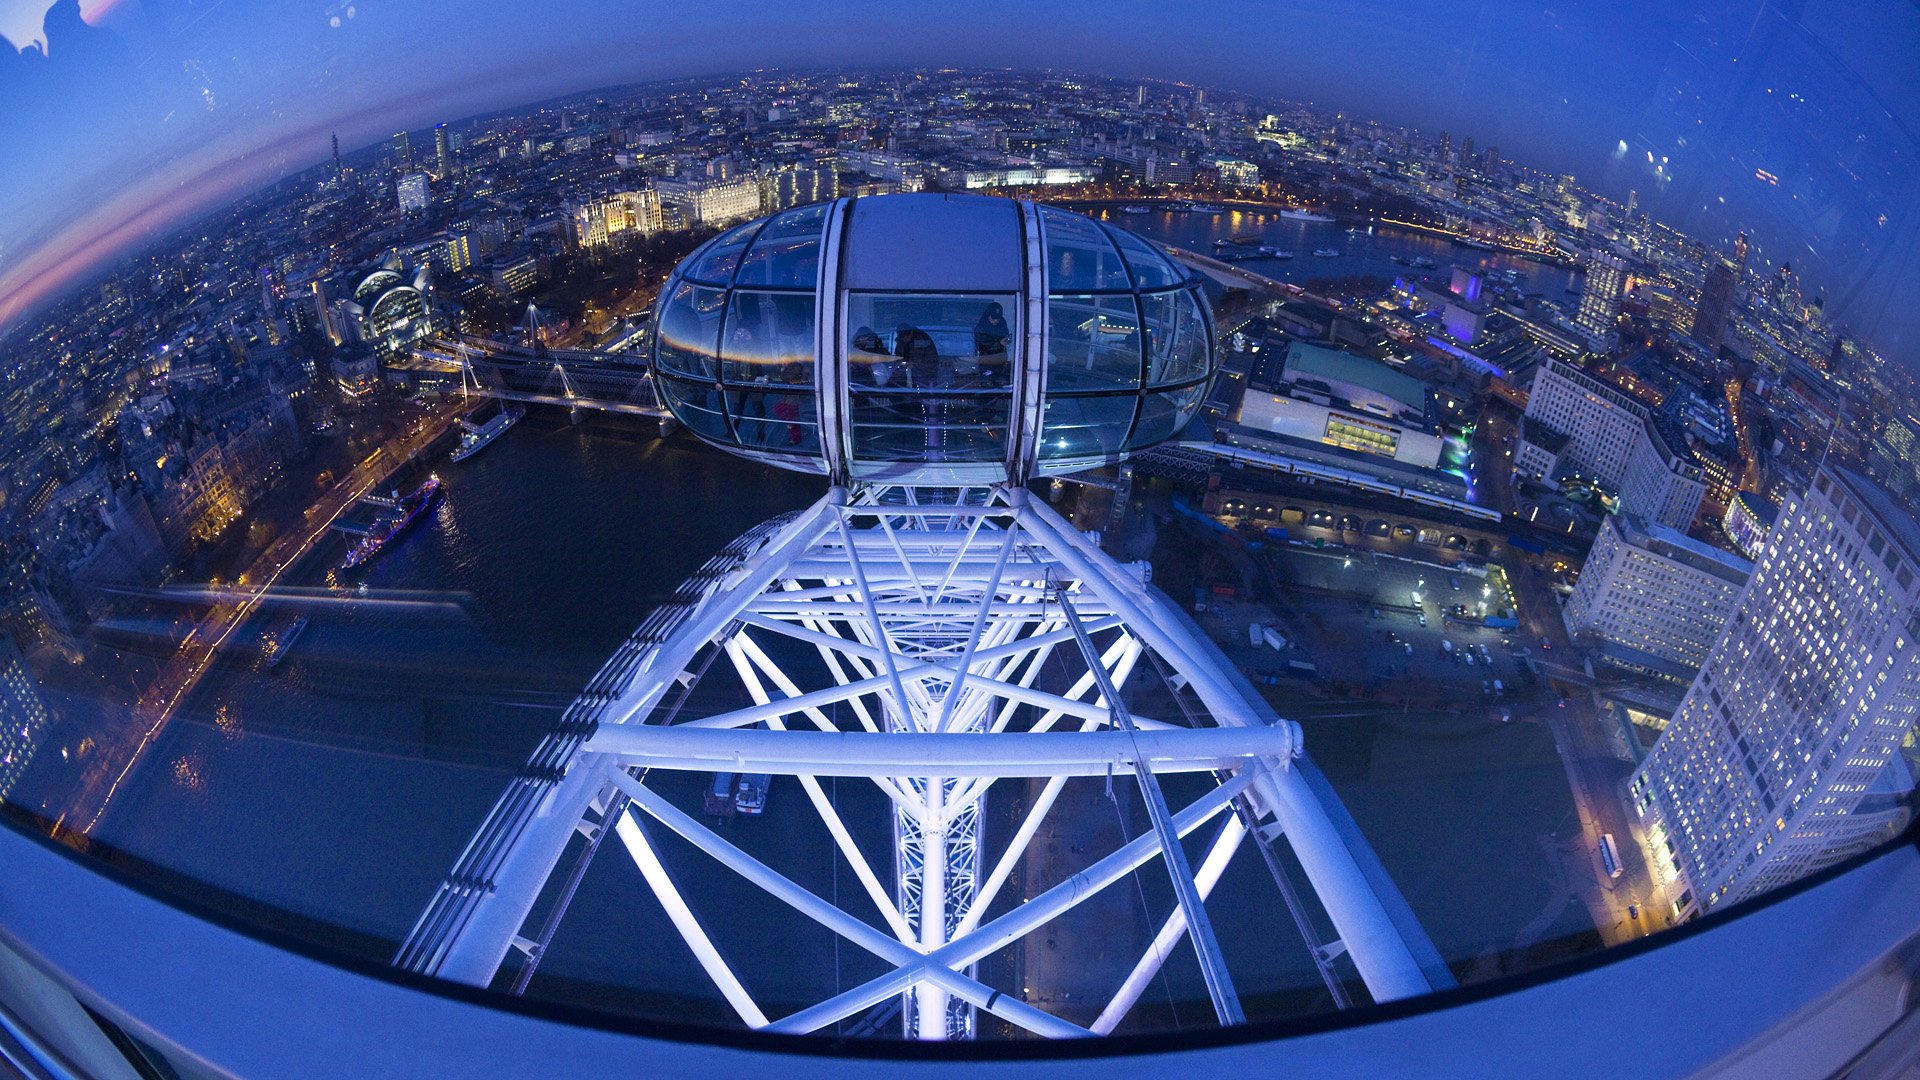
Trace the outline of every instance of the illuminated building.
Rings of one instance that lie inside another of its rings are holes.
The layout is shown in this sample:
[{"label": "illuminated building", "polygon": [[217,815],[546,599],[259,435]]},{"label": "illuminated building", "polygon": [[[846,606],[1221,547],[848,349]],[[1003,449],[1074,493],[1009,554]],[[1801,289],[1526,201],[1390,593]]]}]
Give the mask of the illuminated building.
[{"label": "illuminated building", "polygon": [[1620,314],[1620,299],[1624,289],[1627,268],[1624,260],[1596,248],[1586,260],[1586,276],[1584,288],[1574,320],[1575,325],[1596,341],[1610,341]]},{"label": "illuminated building", "polygon": [[402,177],[396,187],[400,211],[404,214],[424,213],[429,203],[429,188],[428,177],[423,173],[411,173]]},{"label": "illuminated building", "polygon": [[1564,609],[1569,631],[1576,635],[1589,635],[1688,669],[1699,669],[1730,618],[1753,567],[1750,562],[1691,539],[1665,526],[1645,523],[1631,514],[1609,515],[1602,526]]},{"label": "illuminated building", "polygon": [[1222,158],[1215,163],[1223,186],[1239,189],[1256,188],[1260,182],[1260,170],[1256,164],[1243,160],[1228,158]]},{"label": "illuminated building", "polygon": [[434,132],[435,138],[436,170],[437,177],[444,182],[453,176],[453,168],[449,133],[445,124],[435,126]]},{"label": "illuminated building", "polygon": [[1587,476],[1619,495],[1623,508],[1648,520],[1683,531],[1690,526],[1707,488],[1704,475],[1676,424],[1651,416],[1645,406],[1618,390],[1565,363],[1549,358],[1537,367],[1527,404],[1521,441],[1516,450],[1515,473],[1551,483],[1566,469]]},{"label": "illuminated building", "polygon": [[565,202],[563,208],[570,243],[578,249],[593,249],[615,243],[627,236],[645,236],[660,230],[662,226],[661,202],[657,192],[650,190],[616,192],[596,198]]},{"label": "illuminated building", "polygon": [[1234,419],[1244,428],[1375,455],[1426,468],[1437,467],[1444,443],[1433,429],[1428,389],[1418,380],[1362,357],[1297,341],[1289,345],[1278,386],[1269,391],[1249,388]]},{"label": "illuminated building", "polygon": [[521,294],[533,288],[543,275],[539,259],[534,254],[522,254],[495,260],[489,273],[497,290],[509,296]]},{"label": "illuminated building", "polygon": [[1760,495],[1750,492],[1738,492],[1728,503],[1722,524],[1723,530],[1739,552],[1750,559],[1757,558],[1764,549],[1769,534],[1777,517],[1779,508]]},{"label": "illuminated building", "polygon": [[401,274],[395,265],[389,264],[364,275],[353,290],[351,313],[355,314],[359,338],[368,343],[377,357],[382,361],[407,352],[414,343],[430,335],[435,328],[432,313],[424,297],[425,277],[423,270],[411,282]]},{"label": "illuminated building", "polygon": [[1894,822],[1882,813],[1854,816],[1914,723],[1920,692],[1920,528],[1884,490],[1844,469],[1822,467],[1808,492],[1787,501],[1731,621],[1658,743],[1630,780],[1630,799],[1646,825],[1658,875],[1673,879],[1677,914],[1712,908],[1794,881],[1876,841]]},{"label": "illuminated building", "polygon": [[763,212],[773,212],[836,198],[840,193],[838,169],[832,157],[786,164],[763,170],[758,175]]},{"label": "illuminated building", "polygon": [[1097,170],[1082,166],[1049,166],[986,170],[968,170],[944,174],[942,178],[950,187],[974,190],[986,188],[1067,185],[1090,183],[1098,178]]},{"label": "illuminated building", "polygon": [[396,132],[391,141],[397,167],[404,172],[412,169],[412,160],[409,135],[406,131]]},{"label": "illuminated building", "polygon": [[657,180],[655,186],[662,207],[677,210],[682,227],[707,226],[717,225],[753,216],[761,211],[761,186],[752,178],[713,181],[672,179]]},{"label": "illuminated building", "polygon": [[430,255],[436,267],[451,275],[463,272],[471,266],[473,261],[469,236],[463,232],[456,232],[448,235],[434,248],[434,252]]},{"label": "illuminated building", "polygon": [[49,725],[49,715],[39,693],[37,683],[29,670],[19,649],[8,639],[0,637],[0,799],[6,798],[24,773]]}]

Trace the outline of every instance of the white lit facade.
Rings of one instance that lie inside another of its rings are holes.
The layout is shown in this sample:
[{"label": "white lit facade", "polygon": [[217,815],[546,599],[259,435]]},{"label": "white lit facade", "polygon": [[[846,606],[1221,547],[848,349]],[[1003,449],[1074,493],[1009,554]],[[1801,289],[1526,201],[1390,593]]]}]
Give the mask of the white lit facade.
[{"label": "white lit facade", "polygon": [[1645,407],[1620,390],[1607,385],[1568,364],[1549,358],[1538,365],[1525,412],[1526,434],[1515,471],[1551,482],[1563,465],[1584,473],[1620,496],[1622,508],[1647,520],[1683,531],[1691,525],[1707,489],[1699,465],[1679,434],[1666,435]]},{"label": "white lit facade", "polygon": [[678,210],[682,227],[721,224],[752,217],[760,213],[762,208],[762,194],[759,182],[751,177],[716,181],[658,180],[656,186],[662,207]]},{"label": "white lit facade", "polygon": [[1914,723],[1920,696],[1920,578],[1920,529],[1885,492],[1843,469],[1821,469],[1810,491],[1785,506],[1735,615],[1661,738],[1629,782],[1630,800],[1646,826],[1657,875],[1674,882],[1670,890],[1681,913],[1715,907],[1793,881],[1877,842],[1894,825],[1884,813],[1856,814]]},{"label": "white lit facade", "polygon": [[412,173],[401,178],[397,185],[397,192],[399,208],[403,214],[421,213],[425,211],[429,203],[429,183],[427,175],[423,173]]},{"label": "white lit facade", "polygon": [[1698,670],[1731,617],[1752,569],[1752,564],[1729,553],[1718,551],[1663,526],[1646,524],[1629,515],[1613,515],[1605,521],[1565,607],[1567,626],[1575,635],[1587,635]]},{"label": "white lit facade", "polygon": [[1626,278],[1626,263],[1610,253],[1594,250],[1586,261],[1586,280],[1574,321],[1577,327],[1595,340],[1604,341],[1612,337],[1619,317]]}]

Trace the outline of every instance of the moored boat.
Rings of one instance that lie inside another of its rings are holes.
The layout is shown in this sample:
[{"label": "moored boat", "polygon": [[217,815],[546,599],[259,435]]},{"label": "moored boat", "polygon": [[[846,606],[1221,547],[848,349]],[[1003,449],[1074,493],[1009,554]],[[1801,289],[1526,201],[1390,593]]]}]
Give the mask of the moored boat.
[{"label": "moored boat", "polygon": [[349,550],[340,570],[353,570],[363,565],[388,547],[422,517],[440,493],[442,484],[437,476],[431,476],[417,488],[403,497],[395,495],[376,518],[367,531]]}]

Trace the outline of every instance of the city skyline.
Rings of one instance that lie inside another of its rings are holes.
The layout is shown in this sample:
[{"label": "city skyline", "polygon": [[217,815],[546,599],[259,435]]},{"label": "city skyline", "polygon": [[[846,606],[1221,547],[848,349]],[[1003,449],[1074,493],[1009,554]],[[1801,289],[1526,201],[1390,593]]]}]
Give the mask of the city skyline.
[{"label": "city skyline", "polygon": [[[739,5],[720,19],[761,19],[782,52],[723,58],[673,15],[649,27],[653,71],[635,65],[618,37],[583,40],[579,29],[545,47],[566,64],[543,63],[543,54],[465,39],[448,77],[393,94],[383,66],[411,54],[434,55],[446,36],[430,14],[326,7],[272,16],[282,22],[249,38],[231,13],[198,13],[189,37],[183,13],[155,0],[136,0],[86,11],[66,0],[50,8],[46,51],[0,48],[0,83],[21,106],[1,121],[10,140],[38,142],[75,164],[46,176],[44,153],[0,173],[28,195],[0,216],[0,323],[12,328],[20,311],[186,221],[327,157],[327,135],[342,131],[349,146],[529,102],[747,63],[903,67],[952,63],[1084,71],[1105,77],[1177,80],[1219,67],[1201,61],[1211,26],[1182,25],[1152,54],[1113,38],[1147,16],[1126,7],[1082,11],[1090,33],[1070,43],[1027,41],[989,11],[964,31],[924,12],[798,9],[777,25]],[[1841,22],[1818,11],[1784,28],[1756,20],[1741,41],[1719,40],[1650,5],[1637,18],[1603,19],[1593,10],[1480,25],[1460,38],[1410,28],[1442,24],[1439,11],[1406,13],[1405,26],[1383,26],[1359,5],[1335,4],[1311,11],[1267,15],[1247,29],[1279,41],[1313,40],[1284,66],[1251,63],[1222,73],[1219,90],[1276,96],[1498,146],[1519,163],[1576,174],[1585,186],[1622,203],[1634,192],[1642,209],[1719,244],[1750,228],[1766,261],[1794,261],[1856,334],[1911,364],[1912,315],[1889,300],[1915,254],[1905,197],[1911,135],[1898,121],[1920,94],[1910,71],[1874,68],[1876,53],[1847,52],[1851,68],[1825,73],[1837,43],[1878,19],[1895,41],[1914,32],[1899,12]],[[1768,112],[1773,88],[1732,76],[1742,58],[1803,89],[1786,95],[1830,110],[1864,108],[1892,137],[1844,159],[1800,160],[1796,139],[1818,127],[1819,116]],[[221,58],[266,38],[319,80],[298,94],[269,77],[221,68]],[[847,42],[866,40],[861,25],[896,31],[897,60],[882,63]],[[1554,85],[1523,73],[1542,52],[1556,55]],[[87,74],[136,56],[134,83]],[[1356,81],[1340,63],[1404,73]],[[1689,164],[1688,153],[1705,153],[1702,131],[1715,159]],[[1809,44],[1809,24],[1828,37]],[[102,155],[101,139],[125,144]],[[1836,169],[1858,182],[1835,185]]]}]

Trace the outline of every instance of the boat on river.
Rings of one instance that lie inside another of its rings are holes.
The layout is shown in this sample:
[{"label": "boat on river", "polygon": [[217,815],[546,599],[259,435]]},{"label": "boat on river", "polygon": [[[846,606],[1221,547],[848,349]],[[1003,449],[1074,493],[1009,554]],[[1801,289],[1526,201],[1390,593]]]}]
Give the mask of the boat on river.
[{"label": "boat on river", "polygon": [[442,483],[437,476],[431,476],[417,488],[402,498],[396,491],[389,499],[370,500],[385,507],[365,533],[349,550],[340,570],[357,569],[388,548],[423,517],[441,492]]}]

